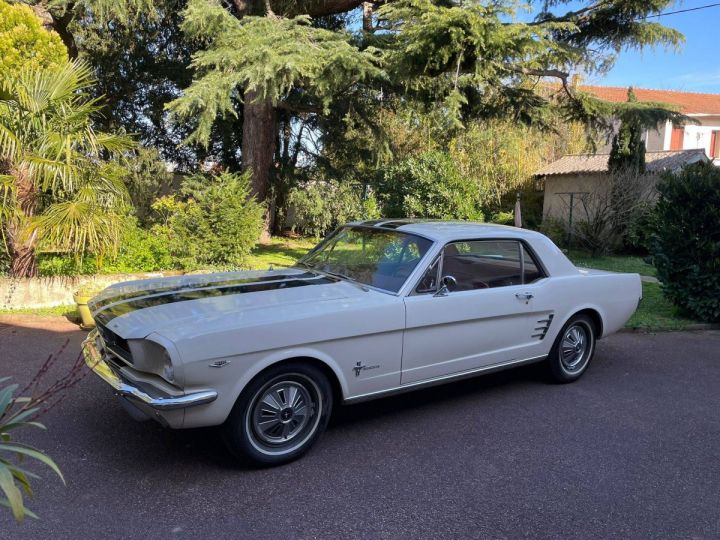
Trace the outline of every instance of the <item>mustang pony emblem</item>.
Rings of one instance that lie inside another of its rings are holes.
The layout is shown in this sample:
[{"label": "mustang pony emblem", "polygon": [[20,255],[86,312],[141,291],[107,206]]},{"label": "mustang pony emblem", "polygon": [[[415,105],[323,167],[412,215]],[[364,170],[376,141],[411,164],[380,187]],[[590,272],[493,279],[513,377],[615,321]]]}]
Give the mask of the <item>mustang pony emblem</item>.
[{"label": "mustang pony emblem", "polygon": [[373,369],[376,369],[380,367],[380,365],[376,365],[368,366],[363,365],[362,362],[358,361],[354,367],[352,368],[355,372],[355,376],[358,377],[362,371]]}]

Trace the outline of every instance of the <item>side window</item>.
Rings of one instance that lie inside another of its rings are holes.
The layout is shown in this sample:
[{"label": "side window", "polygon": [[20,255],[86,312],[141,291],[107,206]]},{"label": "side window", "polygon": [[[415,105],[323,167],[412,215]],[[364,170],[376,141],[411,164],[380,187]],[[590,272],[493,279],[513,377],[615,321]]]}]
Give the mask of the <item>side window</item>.
[{"label": "side window", "polygon": [[524,279],[523,283],[526,284],[532,283],[545,276],[532,256],[522,244],[522,246],[524,265]]},{"label": "side window", "polygon": [[443,265],[442,270],[443,276],[452,276],[458,282],[455,287],[450,288],[454,291],[463,291],[516,285],[523,284],[523,275],[521,269],[521,244],[516,241],[503,241],[483,240],[452,243],[447,245],[444,249]]}]

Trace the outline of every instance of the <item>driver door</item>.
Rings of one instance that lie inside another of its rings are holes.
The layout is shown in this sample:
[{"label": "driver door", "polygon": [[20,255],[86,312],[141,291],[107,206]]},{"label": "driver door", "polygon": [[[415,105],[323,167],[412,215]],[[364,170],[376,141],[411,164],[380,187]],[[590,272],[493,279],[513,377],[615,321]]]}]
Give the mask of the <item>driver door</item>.
[{"label": "driver door", "polygon": [[[551,312],[546,309],[549,300],[544,293],[545,275],[525,246],[517,240],[477,240],[449,243],[420,281],[414,293],[405,298],[406,314],[406,329],[404,334],[401,384],[408,384],[500,364],[528,359],[542,354],[544,346],[536,328]],[[446,291],[439,285],[443,277],[452,282]]]}]

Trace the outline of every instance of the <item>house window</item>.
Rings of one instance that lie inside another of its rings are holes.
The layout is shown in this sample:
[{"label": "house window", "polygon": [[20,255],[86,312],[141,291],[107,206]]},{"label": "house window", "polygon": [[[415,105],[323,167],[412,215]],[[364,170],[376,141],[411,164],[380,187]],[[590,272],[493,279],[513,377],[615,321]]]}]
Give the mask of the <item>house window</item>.
[{"label": "house window", "polygon": [[683,127],[673,127],[671,135],[670,150],[683,150],[684,134],[685,130],[683,125]]}]

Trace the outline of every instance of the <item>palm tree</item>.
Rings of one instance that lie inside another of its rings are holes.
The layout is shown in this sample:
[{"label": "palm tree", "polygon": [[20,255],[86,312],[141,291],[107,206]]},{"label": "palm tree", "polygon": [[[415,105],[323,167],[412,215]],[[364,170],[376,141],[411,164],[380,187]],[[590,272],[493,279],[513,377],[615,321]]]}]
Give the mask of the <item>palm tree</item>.
[{"label": "palm tree", "polygon": [[2,238],[11,260],[10,275],[16,277],[37,276],[37,249],[70,252],[81,258],[86,252],[103,253],[117,247],[121,230],[123,211],[129,200],[123,181],[125,171],[111,158],[133,146],[130,138],[94,131],[93,120],[103,106],[99,100],[90,98],[87,91],[92,84],[90,69],[85,63],[73,62],[54,70],[24,69],[0,82],[0,170],[0,213]]}]

